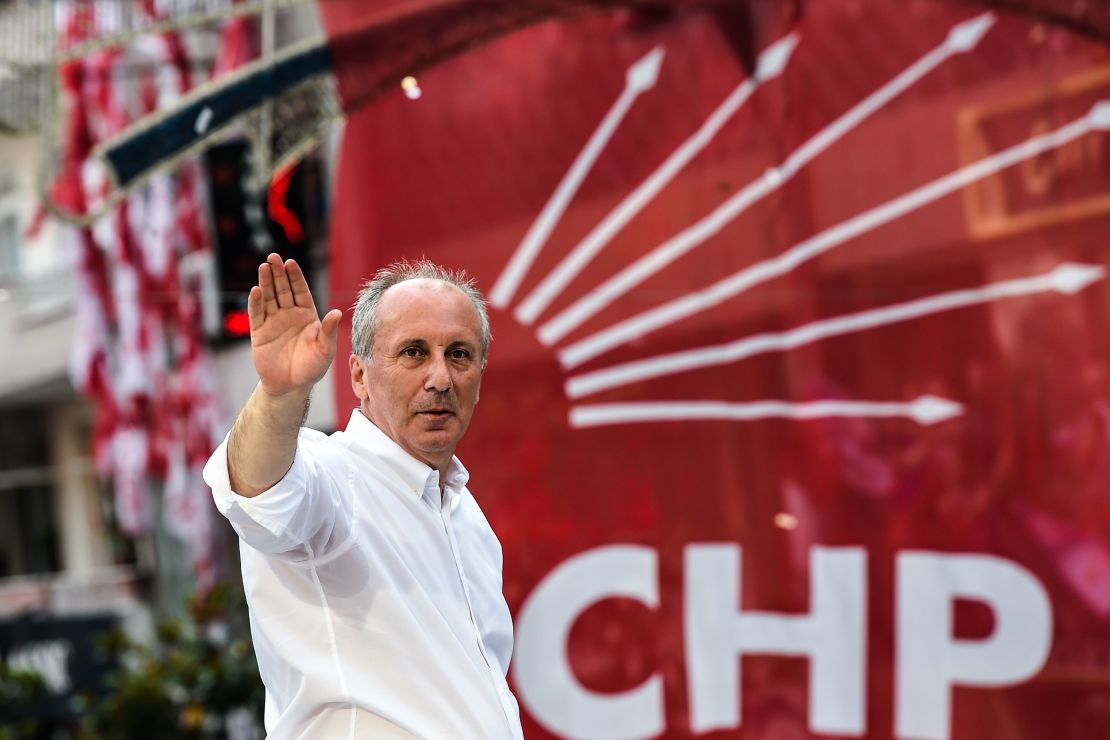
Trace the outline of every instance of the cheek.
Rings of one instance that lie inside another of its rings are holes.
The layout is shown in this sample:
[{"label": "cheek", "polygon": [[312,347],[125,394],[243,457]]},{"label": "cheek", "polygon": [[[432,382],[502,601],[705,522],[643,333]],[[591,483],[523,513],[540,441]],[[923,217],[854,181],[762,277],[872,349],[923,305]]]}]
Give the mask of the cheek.
[{"label": "cheek", "polygon": [[472,406],[477,403],[479,398],[480,383],[477,379],[467,384],[463,398],[468,405]]}]

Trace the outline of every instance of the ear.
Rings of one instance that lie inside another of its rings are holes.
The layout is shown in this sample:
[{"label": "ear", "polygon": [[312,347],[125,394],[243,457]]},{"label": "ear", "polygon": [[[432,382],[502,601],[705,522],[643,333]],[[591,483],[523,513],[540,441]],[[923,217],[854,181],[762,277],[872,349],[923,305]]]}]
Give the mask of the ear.
[{"label": "ear", "polygon": [[368,392],[366,384],[366,376],[368,372],[368,368],[362,358],[352,353],[349,359],[349,363],[351,378],[351,384],[354,394],[361,400],[366,400],[368,397]]}]

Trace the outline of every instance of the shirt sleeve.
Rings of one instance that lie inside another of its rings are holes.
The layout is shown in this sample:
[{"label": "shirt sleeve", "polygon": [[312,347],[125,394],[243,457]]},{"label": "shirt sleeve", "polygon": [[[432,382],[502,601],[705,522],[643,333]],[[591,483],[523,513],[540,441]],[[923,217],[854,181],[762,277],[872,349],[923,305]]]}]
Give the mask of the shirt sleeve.
[{"label": "shirt sleeve", "polygon": [[232,490],[228,469],[227,455],[228,435],[212,454],[203,471],[204,480],[210,486],[217,509],[227,518],[242,541],[260,552],[296,561],[320,557],[344,542],[352,529],[347,490],[336,481],[335,472],[346,464],[328,449],[326,436],[314,430],[301,428],[293,464],[283,478],[270,488],[254,497],[243,497]]}]

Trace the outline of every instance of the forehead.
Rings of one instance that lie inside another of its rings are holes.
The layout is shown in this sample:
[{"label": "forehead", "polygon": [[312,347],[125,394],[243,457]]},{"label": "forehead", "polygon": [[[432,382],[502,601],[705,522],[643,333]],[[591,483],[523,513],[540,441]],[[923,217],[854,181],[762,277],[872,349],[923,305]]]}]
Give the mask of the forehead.
[{"label": "forehead", "polygon": [[382,295],[378,310],[378,332],[382,335],[403,335],[407,338],[432,338],[448,336],[450,340],[462,339],[480,341],[481,325],[478,312],[471,299],[459,287],[440,280],[420,278],[405,281],[391,287]]}]

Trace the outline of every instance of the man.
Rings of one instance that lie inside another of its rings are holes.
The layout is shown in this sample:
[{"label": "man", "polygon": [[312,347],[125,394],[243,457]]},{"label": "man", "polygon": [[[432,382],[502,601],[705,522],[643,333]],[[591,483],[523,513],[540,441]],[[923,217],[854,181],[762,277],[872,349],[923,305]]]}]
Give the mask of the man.
[{"label": "man", "polygon": [[321,321],[299,266],[272,253],[259,268],[259,281],[248,298],[253,361],[260,381],[227,437],[206,465],[205,475],[218,507],[238,533],[253,638],[266,693],[265,722],[269,738],[521,738],[518,708],[504,678],[512,648],[512,624],[501,589],[502,556],[499,543],[466,486],[468,473],[453,454],[477,404],[490,336],[484,303],[470,281],[427,262],[393,264],[379,272],[360,293],[354,312],[349,376],[359,403],[344,431],[327,436],[302,427],[311,389],[333,363],[341,311],[332,309]]}]

